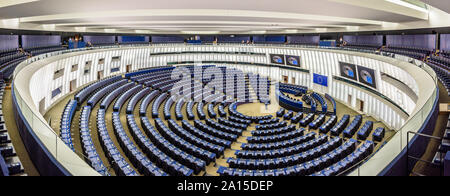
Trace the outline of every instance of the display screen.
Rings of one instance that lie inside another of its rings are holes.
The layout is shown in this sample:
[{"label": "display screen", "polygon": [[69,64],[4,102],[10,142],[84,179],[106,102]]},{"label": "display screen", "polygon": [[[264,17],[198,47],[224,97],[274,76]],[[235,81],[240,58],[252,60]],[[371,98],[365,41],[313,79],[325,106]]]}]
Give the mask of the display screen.
[{"label": "display screen", "polygon": [[281,64],[285,65],[285,57],[284,55],[272,54],[270,55],[271,61],[271,63],[277,64]]},{"label": "display screen", "polygon": [[299,67],[301,66],[300,59],[300,57],[298,56],[294,56],[286,55],[286,61],[287,65],[289,65]]},{"label": "display screen", "polygon": [[340,68],[340,72],[342,77],[343,77],[357,81],[357,74],[356,65],[342,62],[339,62]]},{"label": "display screen", "polygon": [[360,66],[358,66],[358,78],[359,82],[370,86],[374,88],[377,88],[375,73],[376,72],[372,69]]}]

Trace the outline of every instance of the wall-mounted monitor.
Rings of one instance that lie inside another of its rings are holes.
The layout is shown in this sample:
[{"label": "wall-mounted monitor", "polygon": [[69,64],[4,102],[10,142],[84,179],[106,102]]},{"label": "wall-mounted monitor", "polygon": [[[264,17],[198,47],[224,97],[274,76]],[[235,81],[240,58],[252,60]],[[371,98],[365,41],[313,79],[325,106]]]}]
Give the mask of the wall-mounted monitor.
[{"label": "wall-mounted monitor", "polygon": [[357,74],[356,65],[348,63],[340,62],[339,61],[340,71],[340,75],[343,77],[357,81]]},{"label": "wall-mounted monitor", "polygon": [[300,57],[298,56],[296,56],[286,55],[286,61],[287,65],[299,67],[301,67]]},{"label": "wall-mounted monitor", "polygon": [[374,88],[377,88],[376,80],[375,75],[375,71],[372,69],[360,66],[358,66],[358,78],[359,82],[370,86]]},{"label": "wall-mounted monitor", "polygon": [[275,64],[279,64],[283,65],[287,64],[285,62],[285,57],[284,55],[276,54],[270,54],[270,57],[271,63]]}]

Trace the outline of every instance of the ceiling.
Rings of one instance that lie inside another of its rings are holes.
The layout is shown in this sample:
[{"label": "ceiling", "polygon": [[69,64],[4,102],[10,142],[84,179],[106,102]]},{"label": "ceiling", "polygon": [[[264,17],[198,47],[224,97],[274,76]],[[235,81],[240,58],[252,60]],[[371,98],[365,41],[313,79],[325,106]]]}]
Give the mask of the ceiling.
[{"label": "ceiling", "polygon": [[[197,34],[233,34],[278,33],[304,33],[341,31],[378,30],[409,27],[408,24],[428,24],[430,19],[430,9],[426,9],[413,3],[406,3],[402,0],[260,0],[120,0],[1,0],[0,5],[0,28],[55,31],[123,33],[154,34],[178,34],[182,33]],[[436,7],[447,6],[444,14],[450,11],[449,0],[424,0]]]}]

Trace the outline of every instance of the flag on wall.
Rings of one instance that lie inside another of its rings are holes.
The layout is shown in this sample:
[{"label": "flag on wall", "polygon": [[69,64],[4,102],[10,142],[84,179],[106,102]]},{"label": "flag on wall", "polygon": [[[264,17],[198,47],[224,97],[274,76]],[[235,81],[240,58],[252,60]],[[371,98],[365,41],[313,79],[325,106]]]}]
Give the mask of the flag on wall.
[{"label": "flag on wall", "polygon": [[314,73],[313,76],[313,82],[316,84],[322,85],[323,86],[328,87],[328,77],[326,76]]}]

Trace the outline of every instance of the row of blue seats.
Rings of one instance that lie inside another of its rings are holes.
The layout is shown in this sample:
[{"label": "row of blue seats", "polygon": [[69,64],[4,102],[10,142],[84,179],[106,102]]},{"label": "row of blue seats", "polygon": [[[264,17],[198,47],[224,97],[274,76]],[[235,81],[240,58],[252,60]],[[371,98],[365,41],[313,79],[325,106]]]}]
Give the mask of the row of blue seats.
[{"label": "row of blue seats", "polygon": [[202,102],[198,102],[197,105],[197,109],[196,107],[198,117],[200,120],[204,120],[206,119],[206,115],[204,111],[204,103]]},{"label": "row of blue seats", "polygon": [[248,124],[243,124],[232,121],[230,121],[226,119],[222,118],[218,118],[218,122],[223,125],[234,128],[238,129],[247,130],[248,126]]},{"label": "row of blue seats", "polygon": [[158,72],[167,71],[170,73],[176,67],[167,66],[165,67],[149,68],[134,72],[125,74],[125,77],[131,80],[135,81],[136,78],[145,77],[149,75],[157,74]]},{"label": "row of blue seats", "polygon": [[240,124],[246,125],[247,127],[251,124],[253,123],[251,122],[253,121],[244,119],[234,116],[229,116],[228,119],[229,121]]},{"label": "row of blue seats", "polygon": [[431,61],[438,64],[444,65],[444,67],[449,68],[450,68],[450,58],[443,56],[437,56],[434,55],[430,56],[430,61]]},{"label": "row of blue seats", "polygon": [[224,140],[231,141],[235,141],[238,137],[240,135],[222,131],[209,126],[203,123],[199,120],[194,120],[194,126],[198,129],[213,136],[220,138]]},{"label": "row of blue seats", "polygon": [[264,150],[279,149],[297,145],[308,141],[314,139],[316,134],[312,132],[302,136],[292,139],[284,141],[279,141],[268,143],[243,143],[240,147],[244,150]]},{"label": "row of blue seats", "polygon": [[[296,126],[291,124],[292,125],[287,125],[287,123],[285,123],[285,126],[282,126],[279,128],[270,129],[258,130],[251,131],[251,134],[254,136],[268,136],[284,134],[292,131],[296,130],[297,127]],[[284,120],[283,122],[285,122]]]},{"label": "row of blue seats", "polygon": [[215,105],[211,103],[209,105],[208,103],[207,109],[209,117],[213,119],[217,118],[217,113],[215,112],[214,107]]},{"label": "row of blue seats", "polygon": [[[221,146],[225,148],[229,148],[230,147],[232,142],[229,140],[223,139],[215,136],[210,132],[201,131],[201,130],[195,127],[187,121],[183,119],[182,124],[183,129],[184,129],[196,137],[200,138],[206,141],[216,145]],[[219,151],[214,152],[219,155],[222,153]],[[233,138],[236,139],[236,137]],[[220,148],[216,147],[217,148],[219,149]]]},{"label": "row of blue seats", "polygon": [[336,115],[332,115],[328,120],[326,123],[321,126],[320,125],[319,131],[320,133],[324,133],[325,134],[329,132],[331,128],[335,126],[336,124],[338,119]]},{"label": "row of blue seats", "polygon": [[305,127],[309,125],[314,119],[315,115],[314,113],[309,113],[306,117],[301,120],[300,120],[299,124],[303,127]]},{"label": "row of blue seats", "polygon": [[326,119],[326,115],[324,114],[322,114],[317,117],[319,118],[317,118],[309,124],[310,129],[317,129],[324,123]]},{"label": "row of blue seats", "polygon": [[327,113],[328,111],[328,105],[326,101],[320,94],[313,92],[312,95],[313,98],[318,101],[321,106],[322,110],[323,113]]},{"label": "row of blue seats", "polygon": [[315,113],[316,111],[317,113],[317,105],[316,100],[311,96],[312,95],[306,94],[302,97],[302,100],[308,105],[310,105],[311,109],[310,107],[310,111]]},{"label": "row of blue seats", "polygon": [[128,78],[133,81],[140,84],[144,84],[147,81],[157,78],[166,77],[172,73],[172,69],[168,70],[162,70],[157,68],[153,68],[146,71],[140,72],[136,72],[136,74],[140,73],[142,74],[132,76],[128,75],[130,76]]},{"label": "row of blue seats", "polygon": [[107,110],[108,108],[115,99],[121,94],[127,90],[135,87],[135,84],[133,83],[125,83],[127,84],[119,85],[115,85],[113,90],[109,92],[108,92],[108,90],[101,89],[103,90],[98,92],[103,92],[109,93],[103,99],[100,104],[100,109],[104,109]]},{"label": "row of blue seats", "polygon": [[168,170],[168,165],[165,163],[170,162],[170,163],[175,162],[169,158],[152,143],[142,132],[136,123],[135,116],[130,114],[131,115],[127,115],[127,125],[133,138],[136,143],[152,162],[158,166],[153,167],[153,163],[148,163],[145,168],[149,168],[143,171],[143,174],[147,176],[167,176],[168,174],[162,170],[168,171],[175,175],[179,173],[171,171],[177,170],[171,167]]},{"label": "row of blue seats", "polygon": [[169,127],[172,131],[180,137],[185,139],[186,140],[190,143],[195,145],[207,151],[209,151],[212,153],[204,153],[201,155],[205,157],[201,158],[206,161],[207,161],[208,164],[216,159],[211,158],[214,153],[215,154],[215,158],[217,158],[222,155],[225,149],[224,147],[210,142],[199,137],[186,130],[181,126],[177,124],[177,122],[172,119],[168,121]]},{"label": "row of blue seats", "polygon": [[[281,121],[282,122],[278,122],[271,124],[257,125],[255,126],[256,130],[261,130],[276,129],[284,127],[285,127],[289,124],[285,121]],[[276,121],[280,121],[279,120],[280,119],[276,120]]]},{"label": "row of blue seats", "polygon": [[322,170],[321,168],[324,168],[340,160],[355,150],[357,141],[353,140],[350,140],[336,149],[322,156],[311,161],[306,162],[301,164],[289,167],[272,170],[246,170],[231,168],[220,167],[217,172],[222,176],[302,176],[314,174],[314,172]]},{"label": "row of blue seats", "polygon": [[255,136],[247,137],[247,142],[251,144],[258,143],[270,143],[279,141],[283,141],[293,139],[304,135],[305,131],[305,129],[301,128],[296,130],[282,134],[277,135],[265,136]]},{"label": "row of blue seats", "polygon": [[[255,123],[259,122],[259,121],[272,119],[273,117],[272,115],[260,116],[250,116],[244,115],[241,113],[237,111],[237,102],[234,102],[228,105],[228,110],[230,115],[241,119],[248,120],[249,120]],[[222,102],[222,105],[226,106],[226,103],[231,103],[228,101],[224,101],[226,102]]]},{"label": "row of blue seats", "polygon": [[424,60],[426,58],[427,54],[422,53],[418,52],[404,50],[388,48],[383,48],[382,51],[398,54],[407,56],[413,58],[421,60]]},{"label": "row of blue seats", "polygon": [[335,138],[329,141],[327,135],[323,135],[319,137],[319,142],[313,147],[308,150],[293,155],[282,157],[277,158],[261,159],[240,159],[228,158],[227,162],[230,168],[234,168],[255,170],[276,169],[289,167],[311,161],[324,155],[334,150],[339,147],[342,143],[342,139],[338,138]]},{"label": "row of blue seats", "polygon": [[[282,92],[278,89],[277,89],[275,93],[281,105],[281,106],[286,107],[290,109],[292,109],[296,111],[303,111],[303,102],[302,102],[298,100],[293,99],[287,96]],[[281,117],[283,116],[279,116],[277,117]]]},{"label": "row of blue seats", "polygon": [[13,54],[18,53],[20,52],[19,48],[13,48],[9,49],[6,49],[0,50],[0,57],[3,57],[8,56]]},{"label": "row of blue seats", "polygon": [[[151,136],[150,129],[152,133],[156,131],[155,130],[146,117],[141,117],[141,122],[145,132],[147,136],[144,135],[137,125],[133,115],[128,115],[127,117],[128,127],[132,130],[131,133],[135,139],[136,143],[137,143],[152,162],[156,163],[157,166],[165,171],[169,174],[175,176],[191,176],[194,172],[193,170],[181,164],[170,157],[164,152],[160,150],[161,146],[157,146],[160,145],[152,143],[152,140],[155,141],[153,137],[146,137]],[[164,176],[168,174],[160,172],[155,172],[155,176]],[[166,151],[165,149],[162,150]]]},{"label": "row of blue seats", "polygon": [[0,64],[0,74],[1,72],[0,78],[7,79],[11,79],[14,71],[17,66],[18,65],[25,60],[26,60],[27,56],[23,55],[21,56],[6,62],[2,64]]},{"label": "row of blue seats", "polygon": [[287,113],[283,116],[284,120],[289,120],[293,117],[294,113],[293,111],[287,111],[289,112],[285,112]]},{"label": "row of blue seats", "polygon": [[16,53],[7,55],[7,56],[0,57],[0,65],[3,66],[3,65],[8,63],[9,62],[14,61],[12,60],[18,59],[24,56],[25,55],[19,52]]},{"label": "row of blue seats", "polygon": [[[141,122],[143,126],[144,131],[153,143],[167,155],[177,161],[175,165],[182,164],[185,169],[180,171],[179,175],[181,174],[187,176],[200,172],[205,167],[206,163],[202,160],[191,155],[175,146],[163,137],[158,131],[163,132],[168,131],[168,128],[159,123],[161,123],[160,119],[155,119],[155,123],[156,129],[151,125],[147,117],[141,117]],[[175,171],[172,171],[172,175],[174,175]],[[170,167],[171,163],[167,166]]]},{"label": "row of blue seats", "polygon": [[59,45],[57,46],[53,46],[41,47],[29,48],[25,48],[23,49],[34,56],[40,55],[41,54],[53,52],[62,50],[66,50],[68,48]]},{"label": "row of blue seats", "polygon": [[60,124],[60,136],[64,143],[72,149],[72,151],[75,151],[72,138],[71,132],[71,128],[72,122],[77,106],[77,101],[75,100],[70,100],[66,105],[63,111]]},{"label": "row of blue seats", "polygon": [[357,134],[357,138],[360,140],[366,140],[370,133],[372,132],[374,123],[373,121],[366,121],[364,125],[362,127],[358,132]]},{"label": "row of blue seats", "polygon": [[225,107],[223,103],[221,103],[220,105],[219,103],[218,109],[218,113],[220,117],[226,117],[227,115],[226,110],[225,112]]},{"label": "row of blue seats", "polygon": [[160,95],[160,92],[156,90],[153,90],[151,93],[146,95],[144,99],[141,103],[140,105],[139,112],[140,116],[146,116],[147,112],[147,109],[150,104],[155,98],[156,97]]},{"label": "row of blue seats", "polygon": [[195,116],[193,112],[193,108],[195,103],[194,104],[194,100],[193,102],[192,100],[188,102],[186,107],[187,117],[190,120],[194,120],[195,118]]},{"label": "row of blue seats", "polygon": [[302,94],[306,94],[308,90],[308,88],[304,86],[302,86],[291,84],[279,83],[279,87],[281,88],[288,89],[292,89]]},{"label": "row of blue seats", "polygon": [[151,93],[151,92],[150,88],[147,87],[142,89],[136,94],[134,95],[133,96],[129,102],[127,106],[126,114],[133,114],[135,108],[138,102],[145,96]]},{"label": "row of blue seats", "polygon": [[162,82],[169,81],[170,79],[169,75],[167,74],[162,75],[162,74],[159,73],[153,76],[150,76],[146,78],[143,78],[139,80],[137,80],[137,83],[144,85],[144,86],[153,87],[153,85],[158,84]]},{"label": "row of blue seats", "polygon": [[[335,136],[339,136],[345,128],[346,128],[350,121],[350,115],[344,115],[338,123],[330,130],[331,134]],[[326,130],[322,131],[325,133]]]},{"label": "row of blue seats", "polygon": [[438,76],[439,79],[446,89],[449,96],[450,96],[450,74],[449,67],[450,69],[450,64],[445,64],[437,62],[432,59],[431,59],[429,63],[430,67],[431,66]]},{"label": "row of blue seats", "polygon": [[114,132],[119,143],[119,144],[127,157],[134,166],[141,174],[148,175],[152,176],[165,173],[148,159],[146,155],[139,150],[134,144],[133,142],[128,136],[120,120],[120,116],[119,112],[113,112],[112,117],[113,126]]},{"label": "row of blue seats", "polygon": [[329,167],[328,167],[316,173],[312,175],[316,176],[331,176],[342,175],[351,171],[355,165],[359,163],[372,154],[374,150],[374,143],[370,141],[366,141],[366,142],[362,144],[360,148],[359,148],[354,152],[350,154],[346,157],[342,159],[338,162]]},{"label": "row of blue seats", "polygon": [[343,131],[345,137],[351,138],[356,132],[358,130],[362,123],[362,117],[361,115],[357,115],[347,128]]},{"label": "row of blue seats", "polygon": [[425,54],[429,54],[429,53],[433,52],[433,49],[427,48],[423,48],[411,46],[399,45],[388,45],[388,48],[403,50],[408,51],[412,51],[421,53]]},{"label": "row of blue seats", "polygon": [[[312,149],[321,145],[327,142],[326,137],[322,136],[314,139],[297,145],[284,148],[271,150],[254,151],[248,150],[239,150],[235,152],[235,154],[237,158],[249,159],[262,159],[277,158],[284,157],[300,153]],[[332,140],[339,140],[338,136]]]},{"label": "row of blue seats", "polygon": [[184,116],[182,112],[182,108],[185,104],[185,100],[183,99],[179,99],[176,104],[175,107],[175,111],[176,119],[179,120],[183,120]]},{"label": "row of blue seats", "polygon": [[211,119],[205,119],[206,124],[212,127],[213,128],[217,129],[224,132],[240,136],[241,135],[242,135],[243,130],[227,126],[219,123]]},{"label": "row of blue seats", "polygon": [[161,93],[155,100],[153,103],[152,108],[152,118],[159,118],[159,109],[164,101],[165,101],[168,95],[165,93]]},{"label": "row of blue seats", "polygon": [[106,155],[106,156],[113,167],[115,171],[118,176],[136,176],[138,175],[135,170],[131,167],[120,153],[120,152],[117,147],[116,147],[109,134],[106,126],[105,117],[106,113],[104,109],[99,109],[97,115],[97,126],[100,143]]},{"label": "row of blue seats", "polygon": [[89,98],[87,102],[87,105],[94,107],[104,96],[108,94],[115,89],[116,89],[126,84],[127,83],[126,79],[125,79],[118,81],[111,84],[107,86],[102,88]]},{"label": "row of blue seats", "polygon": [[[142,87],[140,86],[135,86],[130,89],[124,89],[126,90],[118,99],[115,103],[113,107],[114,112],[120,112],[123,106],[128,99],[130,99],[131,96],[135,95],[142,90]],[[137,104],[135,103],[134,105],[130,105],[130,107],[131,107],[135,108],[133,107]],[[132,86],[131,84],[130,87]],[[131,100],[130,101],[131,103]],[[128,106],[127,107],[128,109]]]},{"label": "row of blue seats", "polygon": [[22,164],[18,158],[8,132],[7,128],[5,124],[5,119],[3,115],[3,108],[2,104],[4,99],[3,100],[6,85],[4,80],[0,79],[0,176],[26,175],[23,168]]},{"label": "row of blue seats", "polygon": [[80,134],[81,145],[83,152],[84,156],[86,157],[85,160],[90,166],[102,175],[107,176],[109,176],[108,170],[101,159],[94,145],[89,124],[90,120],[91,112],[92,111],[90,106],[84,106],[81,111],[79,124]]},{"label": "row of blue seats", "polygon": [[332,104],[333,108],[331,109],[333,109],[332,112],[333,115],[336,115],[337,111],[336,106],[337,108],[337,106],[336,102],[334,98],[328,94],[325,94],[325,98],[329,100]]},{"label": "row of blue seats", "polygon": [[172,115],[171,114],[171,109],[175,102],[176,97],[168,97],[170,98],[166,99],[166,102],[165,102],[163,111],[165,120],[167,120],[171,119]]},{"label": "row of blue seats", "polygon": [[278,118],[271,118],[273,119],[263,120],[258,121],[258,124],[261,125],[274,124],[280,122],[280,119]]},{"label": "row of blue seats", "polygon": [[101,87],[108,85],[117,81],[121,79],[120,75],[115,77],[113,77],[99,81],[90,85],[86,87],[81,90],[76,94],[74,99],[78,102],[79,105],[83,103],[88,97],[92,95],[92,93]]}]

